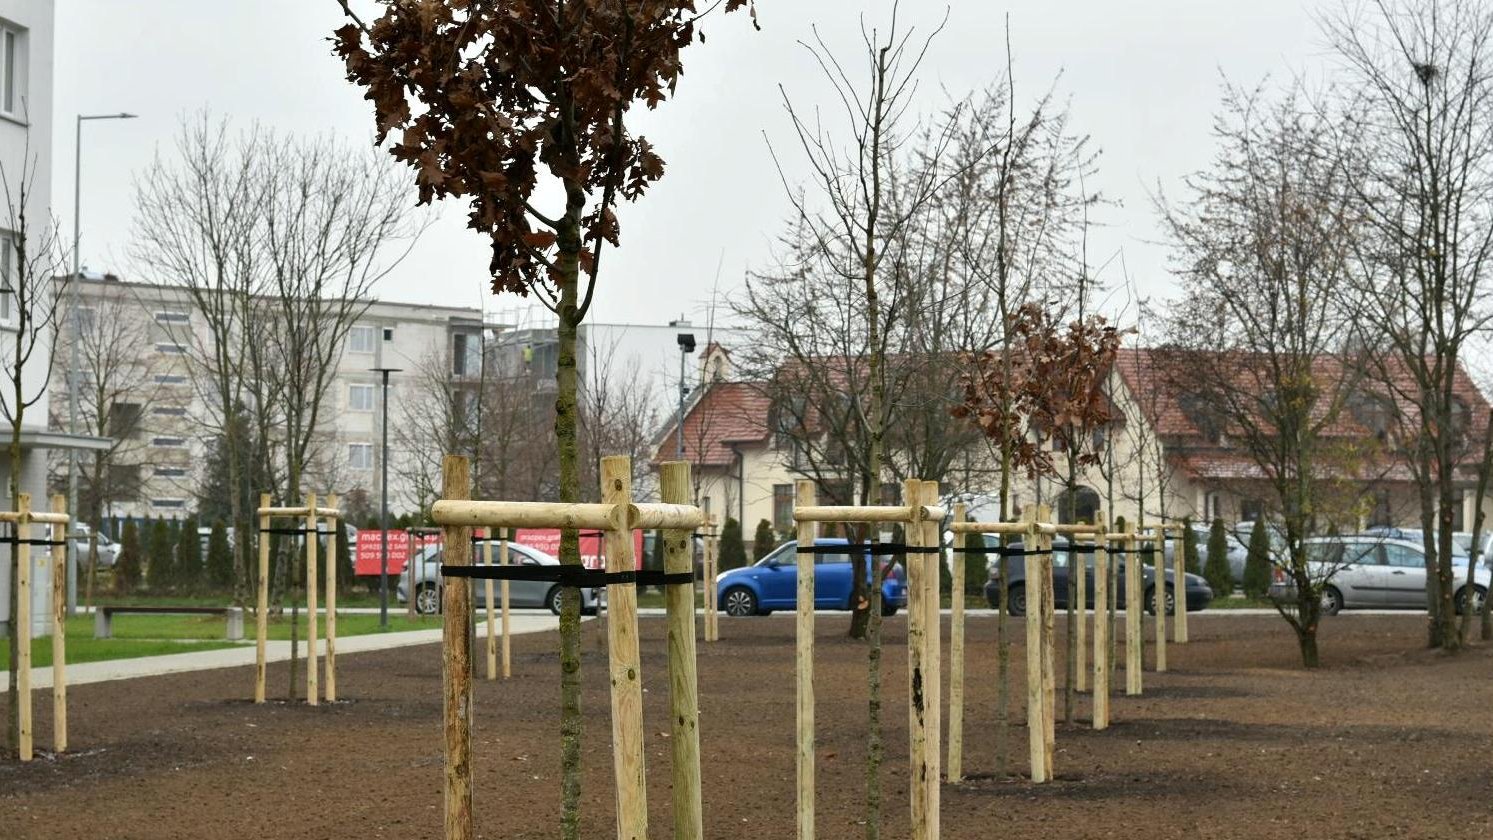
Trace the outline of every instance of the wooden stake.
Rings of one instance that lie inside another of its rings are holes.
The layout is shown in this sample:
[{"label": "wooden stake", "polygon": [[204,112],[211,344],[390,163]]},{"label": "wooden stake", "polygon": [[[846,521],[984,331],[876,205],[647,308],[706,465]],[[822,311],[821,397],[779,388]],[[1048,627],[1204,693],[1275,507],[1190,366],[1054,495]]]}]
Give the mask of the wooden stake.
[{"label": "wooden stake", "polygon": [[[910,551],[906,556],[908,577],[907,581],[908,601],[907,637],[909,694],[909,738],[911,839],[924,840],[929,837],[928,788],[931,781],[931,769],[928,765],[928,730],[930,682],[926,658],[928,653],[927,636],[928,615],[925,602],[929,590],[925,579],[930,570],[937,570],[928,563],[925,555]],[[903,483],[903,494],[912,515],[905,527],[905,540],[910,549],[924,545],[925,532],[921,518],[916,516],[917,508],[922,502],[923,487],[921,480],[909,479]]]},{"label": "wooden stake", "polygon": [[32,597],[32,573],[29,541],[31,537],[29,493],[18,493],[17,498],[18,519],[15,525],[19,539],[15,545],[17,614],[13,616],[18,645],[17,677],[19,730],[18,755],[20,762],[30,762],[33,757],[33,731],[31,685]]},{"label": "wooden stake", "polygon": [[[1075,611],[1076,627],[1069,632],[1075,632],[1076,636],[1074,647],[1075,659],[1075,691],[1084,692],[1088,687],[1088,676],[1086,667],[1088,624],[1088,578],[1091,554],[1070,551],[1069,556],[1070,565],[1069,574],[1076,575]],[[1080,537],[1076,535],[1070,537],[1070,546],[1076,547]]]},{"label": "wooden stake", "polygon": [[[53,703],[53,728],[54,752],[60,754],[67,750],[66,654],[66,592],[67,568],[66,524],[54,522],[51,526],[52,584],[51,588],[53,625],[52,633],[53,677],[52,693]],[[66,515],[66,498],[60,494],[54,494],[51,498],[52,513]]]},{"label": "wooden stake", "polygon": [[[443,730],[445,753],[444,789],[444,820],[445,840],[473,840],[471,765],[471,715],[472,709],[470,587],[459,583],[443,589]],[[443,462],[442,499],[470,499],[469,461],[465,457],[447,455]],[[453,566],[467,566],[472,564],[471,528],[461,526],[445,526],[444,530],[444,563]],[[411,589],[410,600],[415,600]]]},{"label": "wooden stake", "polygon": [[[501,645],[502,673],[505,680],[511,677],[511,651],[510,644],[509,581],[503,579],[500,586],[502,646]],[[499,544],[499,565],[504,566],[509,565],[509,550],[508,541],[504,537]]]},{"label": "wooden stake", "polygon": [[307,612],[308,616],[306,673],[307,704],[314,706],[319,705],[319,656],[317,647],[318,633],[318,519],[316,511],[316,493],[306,493],[307,511],[305,522]]},{"label": "wooden stake", "polygon": [[[337,567],[337,535],[342,527],[340,515],[327,517],[331,528],[328,541],[325,573],[326,583],[325,606],[325,630],[326,636],[324,697],[329,702],[335,702],[337,698],[336,679],[336,651],[337,629],[336,603],[338,582]],[[328,508],[338,511],[339,497],[335,494],[329,494],[324,500]]]},{"label": "wooden stake", "polygon": [[267,532],[270,526],[270,517],[265,511],[270,506],[270,494],[261,493],[259,507],[259,531],[258,535],[259,557],[257,576],[256,622],[256,661],[254,699],[255,704],[264,704],[266,696],[266,661],[270,551],[270,536]]},{"label": "wooden stake", "polygon": [[[484,582],[484,598],[486,617],[486,666],[487,679],[491,681],[496,679],[498,666],[495,612],[495,581],[487,578]],[[494,564],[491,535],[483,543],[484,564],[489,567]]]},{"label": "wooden stake", "polygon": [[[692,580],[687,583],[666,585],[666,601],[671,700],[674,839],[679,840],[703,840],[703,827],[699,734],[698,685],[696,667],[694,584]],[[687,504],[692,498],[691,470],[688,461],[673,461],[660,464],[660,492],[663,503]],[[693,570],[692,536],[688,530],[669,530],[661,534],[664,544],[664,571],[670,574],[691,574]]]},{"label": "wooden stake", "polygon": [[709,523],[705,545],[705,556],[708,561],[706,586],[707,592],[708,640],[719,641],[719,595],[717,579],[719,572],[719,532],[717,523],[712,516]]},{"label": "wooden stake", "polygon": [[1155,670],[1159,673],[1167,671],[1166,604],[1166,592],[1164,544],[1164,531],[1157,529],[1158,539],[1151,544],[1156,552],[1153,559],[1154,575],[1153,597],[1155,612]]},{"label": "wooden stake", "polygon": [[[815,833],[815,773],[814,616],[814,572],[815,554],[797,553],[796,558],[796,767],[797,789],[796,836],[798,840],[813,840]],[[798,480],[796,484],[796,509],[815,505],[815,489],[812,481]],[[815,527],[812,521],[799,521],[796,528],[797,545],[813,546],[815,538]]]},{"label": "wooden stake", "polygon": [[[1093,638],[1092,725],[1094,730],[1106,730],[1109,724],[1110,694],[1109,665],[1111,624],[1103,614],[1109,595],[1109,558],[1107,534],[1097,535],[1094,559],[1095,574],[1094,601],[1096,607]],[[1096,512],[1096,524],[1107,523],[1103,510]]]},{"label": "wooden stake", "polygon": [[1134,533],[1134,524],[1126,522],[1124,539],[1126,572],[1126,694],[1133,696],[1142,694],[1143,640],[1143,574]]},{"label": "wooden stake", "polygon": [[[1177,537],[1174,541],[1173,567],[1174,581],[1174,599],[1178,603],[1173,621],[1173,641],[1179,644],[1189,643],[1188,616],[1186,606],[1186,570],[1184,546],[1182,529],[1176,528]],[[1175,595],[1180,591],[1181,595]]]},{"label": "wooden stake", "polygon": [[[1026,627],[1025,649],[1026,653],[1027,722],[1029,741],[1030,777],[1033,783],[1046,783],[1050,777],[1046,761],[1046,725],[1044,720],[1045,700],[1043,668],[1043,620],[1041,570],[1038,555],[1028,554],[1024,558],[1024,587],[1026,595],[1025,623]],[[1023,510],[1022,521],[1029,526],[1022,545],[1028,551],[1040,551],[1040,541],[1035,526],[1039,516],[1037,506],[1029,505]]]},{"label": "wooden stake", "polygon": [[[642,726],[643,707],[637,622],[636,586],[623,585],[608,587],[608,606],[607,635],[611,693],[612,732],[618,840],[647,840],[646,778]],[[631,503],[631,463],[627,456],[610,456],[601,459],[600,478],[602,502],[613,506],[614,516],[605,534],[607,572],[614,573],[636,570],[629,507]]]},{"label": "wooden stake", "polygon": [[[965,621],[964,596],[966,582],[965,557],[957,552],[952,554],[951,619],[949,695],[949,720],[946,776],[949,782],[956,783],[962,780],[962,736],[964,696]],[[967,509],[963,503],[956,503],[953,510],[954,522],[963,522],[967,517]],[[964,547],[957,536],[955,550]]]},{"label": "wooden stake", "polygon": [[[1048,781],[1055,776],[1055,749],[1055,607],[1052,548],[1053,540],[1051,533],[1044,531],[1039,534],[1038,544],[1044,553],[1037,557],[1042,591],[1042,645],[1043,738],[1044,764]],[[1038,505],[1037,518],[1039,522],[1049,523],[1053,520],[1050,506]]]},{"label": "wooden stake", "polygon": [[[926,609],[925,655],[926,683],[930,693],[927,699],[929,739],[927,743],[928,756],[927,823],[929,840],[938,840],[941,831],[942,727],[943,708],[942,694],[941,571],[944,556],[941,552],[925,555]],[[925,514],[938,503],[939,486],[937,481],[922,481],[923,521],[923,547],[942,547],[942,516],[930,517]]]}]

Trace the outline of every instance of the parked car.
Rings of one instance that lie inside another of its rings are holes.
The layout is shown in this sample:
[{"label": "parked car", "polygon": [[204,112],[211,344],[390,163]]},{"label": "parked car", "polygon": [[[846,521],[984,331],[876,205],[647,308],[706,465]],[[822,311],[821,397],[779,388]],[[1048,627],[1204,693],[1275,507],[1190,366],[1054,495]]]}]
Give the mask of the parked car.
[{"label": "parked car", "polygon": [[[442,546],[430,545],[421,550],[416,559],[416,611],[421,614],[435,614],[440,609],[439,582],[439,569],[443,556]],[[547,608],[557,616],[560,612],[561,586],[556,583],[541,581],[509,581],[509,605],[515,608]],[[551,555],[522,544],[509,542],[509,563],[517,565],[558,566],[560,561]],[[595,613],[598,603],[605,604],[605,587],[583,587],[581,591],[583,613]],[[409,576],[406,572],[398,575],[397,597],[400,603],[407,602]],[[486,608],[485,586],[477,585],[473,587],[473,606]],[[494,595],[498,599],[499,585],[494,585]],[[475,548],[479,553],[484,549],[480,541]]]},{"label": "parked car", "polygon": [[[1350,536],[1311,538],[1304,543],[1309,571],[1315,579],[1325,580],[1322,597],[1322,612],[1333,616],[1343,609],[1364,608],[1426,608],[1426,579],[1424,546],[1415,540],[1371,534]],[[1488,591],[1493,573],[1485,568],[1474,569],[1473,585],[1469,594],[1464,573],[1457,576],[1454,601],[1458,613],[1462,612],[1470,599],[1473,609],[1479,610]],[[1273,598],[1283,599],[1293,598],[1295,587],[1290,580],[1280,575],[1269,591]]]},{"label": "parked car", "polygon": [[[86,570],[89,562],[89,544],[92,531],[89,525],[75,522],[69,530],[68,540],[69,548],[78,569]],[[100,531],[97,536],[97,559],[99,568],[112,568],[115,564],[119,551],[118,545]]]},{"label": "parked car", "polygon": [[[992,609],[999,609],[1002,595],[1002,583],[1010,598],[1008,610],[1013,615],[1025,615],[1027,599],[1024,558],[993,555],[988,567],[988,579],[984,588],[986,599]],[[1065,540],[1054,541],[1053,569],[1054,605],[1057,610],[1066,609],[1069,574],[1076,558],[1081,558],[1085,568],[1086,606],[1094,609],[1094,553],[1074,554],[1068,550],[1069,543]],[[1206,609],[1214,595],[1206,580],[1200,576],[1187,573],[1184,577],[1186,610],[1190,612]],[[1147,611],[1155,613],[1154,583],[1155,577],[1154,568],[1148,564],[1143,569],[1144,606]],[[1126,563],[1117,556],[1115,585],[1117,609],[1126,607]],[[1167,615],[1175,614],[1175,577],[1172,566],[1167,564],[1164,576],[1166,591],[1165,602]],[[985,534],[986,546],[991,547],[999,546],[999,538]],[[997,562],[1004,559],[1005,581],[997,577]],[[1010,547],[1020,548],[1022,544],[1018,541]]]},{"label": "parked car", "polygon": [[[1424,545],[1424,530],[1416,528],[1402,528],[1390,526],[1373,526],[1362,532],[1367,535],[1400,539],[1412,542],[1418,545]],[[1471,533],[1459,531],[1453,533],[1452,561],[1454,565],[1466,566],[1470,559],[1473,538]],[[1488,565],[1489,560],[1488,553],[1493,534],[1483,533],[1483,548],[1478,555],[1484,558],[1484,565]]]},{"label": "parked car", "polygon": [[[775,610],[795,609],[797,594],[797,541],[787,541],[751,566],[726,571],[717,575],[718,608],[730,616],[766,615]],[[853,582],[851,548],[842,553],[814,555],[815,608],[848,610],[852,608],[851,597]],[[907,604],[907,590],[902,566],[894,565],[882,583],[882,614],[889,616]],[[848,545],[844,538],[820,538],[815,541],[816,546]],[[883,563],[866,562],[867,582],[871,582],[871,570],[880,567],[884,572],[889,558],[880,558]]]},{"label": "parked car", "polygon": [[[1245,521],[1226,528],[1227,558],[1232,579],[1237,582],[1242,581],[1247,561],[1248,545],[1256,522]],[[1210,537],[1210,523],[1195,520],[1192,526],[1197,545],[1199,565],[1206,565],[1208,545]],[[1169,537],[1166,541],[1164,550],[1167,563],[1171,565],[1175,551],[1180,550],[1181,542],[1180,537]],[[1277,555],[1283,547],[1283,538],[1277,527],[1270,526],[1271,556]]]}]

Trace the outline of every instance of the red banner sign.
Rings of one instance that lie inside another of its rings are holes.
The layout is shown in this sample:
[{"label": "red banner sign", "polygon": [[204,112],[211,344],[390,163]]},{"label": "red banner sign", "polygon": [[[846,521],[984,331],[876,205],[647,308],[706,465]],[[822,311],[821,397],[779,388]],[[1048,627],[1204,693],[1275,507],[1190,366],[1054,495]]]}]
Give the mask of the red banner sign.
[{"label": "red banner sign", "polygon": [[[428,545],[438,545],[443,541],[439,533],[412,535],[405,531],[389,530],[388,535],[388,573],[395,576],[402,573],[413,551],[418,551]],[[381,574],[382,530],[364,529],[357,533],[355,557],[355,573],[360,576]],[[515,542],[553,556],[558,556],[561,533],[559,529],[517,529]],[[580,536],[580,551],[583,565],[589,568],[601,568],[604,564],[604,538],[598,533],[587,531]],[[637,530],[633,533],[635,566],[640,570],[643,565],[643,533]]]}]

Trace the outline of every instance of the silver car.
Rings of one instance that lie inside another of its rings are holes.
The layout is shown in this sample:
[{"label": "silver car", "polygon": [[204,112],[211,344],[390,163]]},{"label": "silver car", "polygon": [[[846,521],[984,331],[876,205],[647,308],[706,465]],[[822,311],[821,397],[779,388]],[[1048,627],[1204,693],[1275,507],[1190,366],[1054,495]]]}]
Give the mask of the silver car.
[{"label": "silver car", "polygon": [[[92,529],[85,523],[75,523],[70,530],[68,537],[69,548],[78,569],[86,571],[89,561],[89,546]],[[118,554],[118,545],[100,531],[97,535],[97,560],[99,568],[112,568],[115,564]]]},{"label": "silver car", "polygon": [[[1333,615],[1343,609],[1360,608],[1425,609],[1427,580],[1424,548],[1416,541],[1375,535],[1315,538],[1304,541],[1308,567],[1314,578],[1325,580],[1322,598],[1323,614]],[[1473,610],[1480,610],[1488,591],[1493,573],[1482,566],[1475,571],[1470,594],[1466,582],[1466,563],[1457,566],[1454,600],[1459,614],[1470,602]],[[1286,582],[1271,586],[1271,596],[1279,598],[1290,598],[1293,584]]]},{"label": "silver car", "polygon": [[[416,611],[422,614],[436,614],[440,609],[439,574],[443,553],[441,546],[431,545],[423,549],[416,561]],[[556,583],[541,581],[509,581],[509,605],[516,608],[547,608],[557,615],[560,611],[560,595],[562,588]],[[509,563],[516,565],[559,566],[558,559],[534,548],[509,542]],[[581,588],[583,613],[595,612],[598,602],[605,603],[605,588]],[[407,601],[409,575],[406,571],[398,576],[397,598],[402,603]],[[485,607],[485,586],[478,579],[474,584],[474,606]],[[474,546],[475,561],[481,562],[484,551],[483,542]],[[494,600],[498,603],[500,596],[500,583],[494,583]],[[493,543],[493,563],[498,563],[498,545]]]}]

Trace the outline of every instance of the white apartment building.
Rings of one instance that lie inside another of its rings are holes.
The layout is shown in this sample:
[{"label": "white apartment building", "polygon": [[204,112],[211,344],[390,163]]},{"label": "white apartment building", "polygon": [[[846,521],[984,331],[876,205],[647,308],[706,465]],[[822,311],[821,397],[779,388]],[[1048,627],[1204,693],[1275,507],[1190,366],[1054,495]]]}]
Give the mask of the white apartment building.
[{"label": "white apartment building", "polygon": [[[19,274],[17,245],[25,232],[32,254],[47,235],[41,228],[52,216],[52,184],[54,0],[0,0],[0,163],[10,195],[0,194],[0,361],[7,372],[16,364],[14,342],[19,323],[13,293]],[[7,451],[0,447],[0,505],[12,510],[16,502],[8,493],[11,471],[20,470],[20,490],[31,495],[33,507],[47,507],[47,454],[105,445],[102,441],[73,437],[48,429],[48,340],[43,334],[22,367],[23,399],[36,401],[23,412],[20,464],[12,464]],[[51,575],[45,562],[32,568],[32,600],[33,632],[38,635],[50,632]],[[0,546],[0,635],[10,632],[9,598],[12,564],[8,547]],[[17,230],[20,205],[18,186],[23,177],[29,186],[25,205],[30,231]],[[30,259],[29,264],[50,273],[37,259]],[[7,389],[0,400],[13,400]],[[47,308],[50,300],[38,305]]]},{"label": "white apartment building", "polygon": [[[178,287],[85,274],[75,285],[83,331],[110,330],[135,351],[130,361],[110,366],[114,375],[133,396],[115,400],[114,411],[120,422],[106,424],[105,431],[118,438],[114,472],[122,477],[109,483],[113,495],[105,504],[107,517],[185,517],[195,510],[211,451],[223,428],[209,376],[200,361],[210,346],[210,330],[190,295]],[[348,331],[336,371],[322,402],[318,436],[303,485],[308,490],[339,493],[344,499],[361,490],[376,507],[379,497],[382,420],[382,368],[394,369],[389,378],[390,426],[398,429],[401,403],[429,392],[429,380],[445,371],[447,385],[475,384],[479,373],[483,332],[482,312],[474,308],[373,301]],[[419,494],[404,468],[398,434],[390,433],[389,505],[392,515],[415,508]],[[61,375],[52,382],[53,417],[66,423],[67,383]],[[65,363],[71,333],[63,331],[58,364]],[[85,390],[97,374],[85,368],[78,376]]]}]

